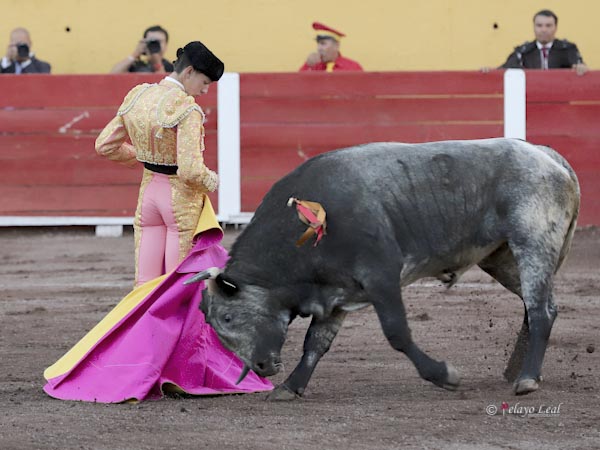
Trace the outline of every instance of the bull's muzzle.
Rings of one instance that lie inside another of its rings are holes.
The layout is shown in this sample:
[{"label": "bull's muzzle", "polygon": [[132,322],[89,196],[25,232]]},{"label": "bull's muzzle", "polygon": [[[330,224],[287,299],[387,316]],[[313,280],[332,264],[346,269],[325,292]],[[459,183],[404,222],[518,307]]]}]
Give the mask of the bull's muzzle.
[{"label": "bull's muzzle", "polygon": [[271,376],[276,374],[283,369],[283,364],[278,356],[272,356],[265,361],[257,362],[252,369],[251,369],[249,365],[245,363],[242,371],[236,383],[237,386],[246,376],[249,372],[251,370],[260,376],[263,377]]}]

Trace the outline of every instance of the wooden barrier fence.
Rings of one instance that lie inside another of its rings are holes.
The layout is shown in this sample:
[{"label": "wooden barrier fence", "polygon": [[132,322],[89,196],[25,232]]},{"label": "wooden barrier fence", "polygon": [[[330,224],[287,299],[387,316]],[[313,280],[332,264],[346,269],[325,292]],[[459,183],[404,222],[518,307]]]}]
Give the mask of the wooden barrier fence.
[{"label": "wooden barrier fence", "polygon": [[[275,181],[310,157],[329,150],[374,141],[420,142],[451,139],[474,139],[503,136],[503,70],[485,74],[477,72],[441,72],[240,74],[241,208],[243,212],[253,212],[268,189]],[[125,93],[137,83],[159,81],[156,75],[0,75],[0,217],[0,225],[2,217],[21,218],[24,225],[27,218],[112,218],[127,224],[134,212],[141,169],[129,169],[99,158],[94,152],[94,140],[101,129],[114,115]],[[580,78],[570,71],[527,71],[527,140],[552,146],[569,160],[578,174],[582,188],[582,208],[579,225],[600,224],[600,126],[600,72],[591,72]],[[205,160],[210,167],[217,170],[217,86],[211,86],[210,94],[197,99],[207,115]],[[212,197],[218,210],[218,198]]]}]

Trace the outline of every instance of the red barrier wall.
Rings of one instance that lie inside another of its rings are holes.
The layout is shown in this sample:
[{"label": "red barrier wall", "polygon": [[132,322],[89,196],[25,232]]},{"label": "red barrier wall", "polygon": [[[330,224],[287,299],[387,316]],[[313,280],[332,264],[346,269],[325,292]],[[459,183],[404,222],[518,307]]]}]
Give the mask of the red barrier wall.
[{"label": "red barrier wall", "polygon": [[288,74],[241,74],[241,141],[242,211],[254,211],[267,191],[274,182],[308,158],[326,151],[369,142],[382,141],[418,142],[451,139],[469,139],[501,136],[503,132],[503,72],[485,74],[474,72],[422,72],[364,73],[347,72],[331,74],[316,73]]},{"label": "red barrier wall", "polygon": [[[501,136],[503,132],[503,71],[485,74],[474,72],[450,72],[241,74],[241,145],[242,211],[254,211],[264,194],[275,181],[311,156],[333,149],[374,141],[419,142],[450,139],[469,139]],[[141,170],[125,168],[96,156],[93,146],[98,132],[113,117],[125,93],[137,83],[157,81],[160,77],[148,75],[12,76],[2,75],[0,82],[0,215],[49,216],[133,216]],[[596,125],[600,116],[600,72],[591,72],[580,78],[570,71],[528,71],[527,76],[528,109],[528,141],[553,146],[568,159],[578,173],[582,187],[582,208],[579,225],[600,224],[600,130]],[[216,89],[214,85],[209,95],[197,99],[207,114],[207,164],[216,170]]]},{"label": "red barrier wall", "polygon": [[577,173],[581,189],[581,210],[578,225],[600,225],[600,72],[591,72],[581,77],[568,70],[557,71],[527,71],[526,78],[527,108],[527,141],[551,146],[567,159]]}]

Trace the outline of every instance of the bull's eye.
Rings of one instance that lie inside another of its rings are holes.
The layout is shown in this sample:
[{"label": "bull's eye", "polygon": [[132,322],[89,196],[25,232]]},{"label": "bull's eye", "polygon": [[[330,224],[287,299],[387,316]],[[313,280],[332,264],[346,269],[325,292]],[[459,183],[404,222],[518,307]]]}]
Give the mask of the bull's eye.
[{"label": "bull's eye", "polygon": [[225,314],[223,317],[224,322],[227,323],[231,322],[232,321],[232,317],[231,314]]}]

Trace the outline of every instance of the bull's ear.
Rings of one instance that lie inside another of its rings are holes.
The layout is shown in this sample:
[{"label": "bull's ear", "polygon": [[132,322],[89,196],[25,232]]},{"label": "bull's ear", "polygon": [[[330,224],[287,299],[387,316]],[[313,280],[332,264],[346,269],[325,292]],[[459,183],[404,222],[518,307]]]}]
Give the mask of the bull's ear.
[{"label": "bull's ear", "polygon": [[215,279],[218,288],[226,295],[228,296],[232,296],[239,290],[233,281],[227,279],[220,274]]}]

